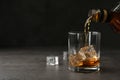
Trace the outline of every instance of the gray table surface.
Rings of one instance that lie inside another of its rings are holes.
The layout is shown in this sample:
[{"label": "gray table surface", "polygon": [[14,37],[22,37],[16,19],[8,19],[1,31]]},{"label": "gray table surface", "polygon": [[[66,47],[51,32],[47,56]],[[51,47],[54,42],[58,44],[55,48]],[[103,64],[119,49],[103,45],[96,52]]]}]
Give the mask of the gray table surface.
[{"label": "gray table surface", "polygon": [[[56,47],[52,48],[36,48],[28,49],[30,48],[20,49],[6,49],[0,50],[0,80],[120,80],[120,57],[120,50],[112,50],[106,49],[108,50],[102,50],[101,53],[101,69],[99,72],[87,73],[78,73],[69,71],[63,63],[62,59],[63,51],[65,49],[59,49]],[[50,56],[48,55],[54,55],[59,56],[60,60],[60,62],[59,66],[47,66],[46,63],[46,56]]]}]

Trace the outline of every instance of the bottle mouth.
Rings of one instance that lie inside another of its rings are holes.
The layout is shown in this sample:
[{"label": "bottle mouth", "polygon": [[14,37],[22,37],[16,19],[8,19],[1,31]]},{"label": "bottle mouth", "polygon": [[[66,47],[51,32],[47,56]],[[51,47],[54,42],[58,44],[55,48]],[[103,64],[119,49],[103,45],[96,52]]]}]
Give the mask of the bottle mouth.
[{"label": "bottle mouth", "polygon": [[100,22],[104,23],[107,19],[108,15],[108,11],[105,9],[93,9],[88,12],[88,17],[92,17],[92,21],[96,22]]},{"label": "bottle mouth", "polygon": [[100,11],[99,9],[91,9],[90,11],[89,9],[88,16],[89,17],[96,14],[97,13],[101,12]]}]

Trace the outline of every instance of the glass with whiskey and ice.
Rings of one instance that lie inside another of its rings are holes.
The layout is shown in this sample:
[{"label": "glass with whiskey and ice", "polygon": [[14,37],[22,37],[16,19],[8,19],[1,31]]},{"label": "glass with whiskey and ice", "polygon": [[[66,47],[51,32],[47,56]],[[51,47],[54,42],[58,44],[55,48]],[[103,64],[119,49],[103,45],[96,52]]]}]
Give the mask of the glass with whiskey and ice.
[{"label": "glass with whiskey and ice", "polygon": [[87,32],[69,32],[68,41],[68,66],[69,70],[77,72],[84,72],[99,71],[100,69],[100,42],[101,36],[100,32],[90,31],[89,32],[85,33]]}]

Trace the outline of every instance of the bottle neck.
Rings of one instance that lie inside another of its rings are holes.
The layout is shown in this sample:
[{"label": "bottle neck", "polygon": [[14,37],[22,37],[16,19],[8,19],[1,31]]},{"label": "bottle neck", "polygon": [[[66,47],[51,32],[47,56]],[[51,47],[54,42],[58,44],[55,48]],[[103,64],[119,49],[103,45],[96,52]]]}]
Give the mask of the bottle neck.
[{"label": "bottle neck", "polygon": [[100,10],[100,9],[96,11],[94,15],[93,13],[91,20],[94,22],[100,22],[104,23],[108,21],[108,16],[109,14],[107,10],[105,9]]}]

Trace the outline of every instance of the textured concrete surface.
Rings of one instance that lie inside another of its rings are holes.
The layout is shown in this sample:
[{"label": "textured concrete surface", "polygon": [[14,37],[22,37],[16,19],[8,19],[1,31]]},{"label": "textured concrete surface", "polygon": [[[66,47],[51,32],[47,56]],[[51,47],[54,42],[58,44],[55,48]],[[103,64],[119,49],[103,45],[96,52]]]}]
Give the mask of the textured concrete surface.
[{"label": "textured concrete surface", "polygon": [[[119,65],[120,57],[120,50],[103,50],[101,53],[101,71],[97,72],[89,73],[78,73],[72,72],[68,70],[67,70],[66,66],[63,65],[62,56],[62,49],[55,49],[42,48],[38,49],[14,49],[0,50],[0,80],[120,80],[120,75],[119,77],[120,71],[120,63]],[[46,66],[46,56],[48,56],[49,55],[56,55],[60,57],[60,65],[58,66]]]}]

